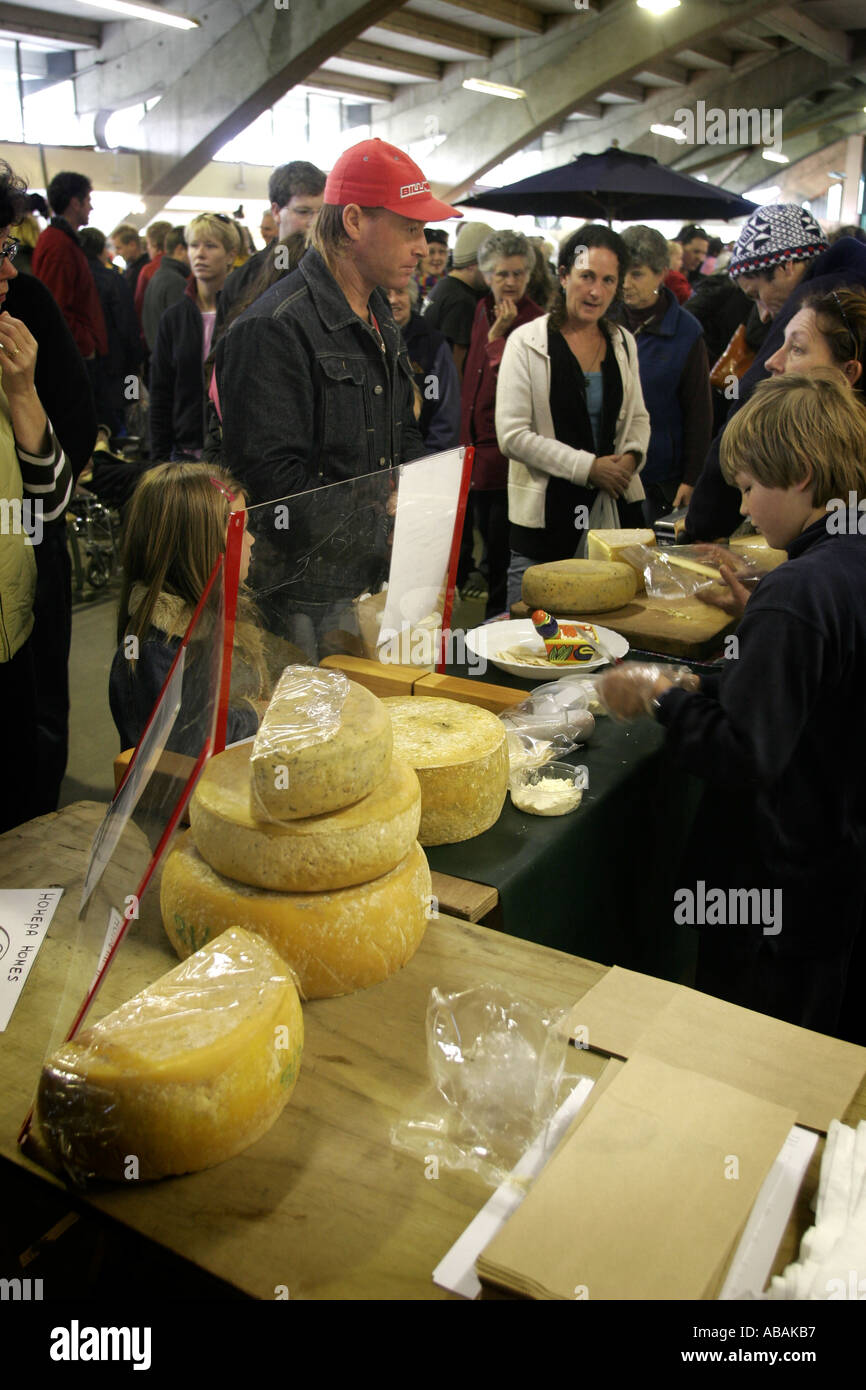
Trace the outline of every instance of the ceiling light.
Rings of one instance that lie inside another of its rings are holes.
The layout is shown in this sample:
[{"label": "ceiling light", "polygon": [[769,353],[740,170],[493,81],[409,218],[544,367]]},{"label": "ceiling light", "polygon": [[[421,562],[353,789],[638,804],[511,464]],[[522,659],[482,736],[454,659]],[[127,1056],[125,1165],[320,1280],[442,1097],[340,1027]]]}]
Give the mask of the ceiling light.
[{"label": "ceiling light", "polygon": [[654,124],[649,128],[652,133],[674,139],[681,143],[685,142],[686,138],[684,130],[680,127],[662,124]]},{"label": "ceiling light", "polygon": [[511,100],[525,98],[526,94],[524,90],[480,79],[472,78],[463,81],[462,85],[465,89],[485,94],[499,96]]},{"label": "ceiling light", "polygon": [[650,12],[655,15],[661,15],[679,6],[681,0],[637,0],[637,6]]},{"label": "ceiling light", "polygon": [[765,160],[781,164],[786,164],[790,162],[789,157],[783,154],[770,149],[763,149],[762,156]]},{"label": "ceiling light", "polygon": [[145,0],[81,0],[82,4],[129,18],[146,20],[178,29],[187,30],[201,27],[198,21],[163,9],[158,6],[145,3]]}]

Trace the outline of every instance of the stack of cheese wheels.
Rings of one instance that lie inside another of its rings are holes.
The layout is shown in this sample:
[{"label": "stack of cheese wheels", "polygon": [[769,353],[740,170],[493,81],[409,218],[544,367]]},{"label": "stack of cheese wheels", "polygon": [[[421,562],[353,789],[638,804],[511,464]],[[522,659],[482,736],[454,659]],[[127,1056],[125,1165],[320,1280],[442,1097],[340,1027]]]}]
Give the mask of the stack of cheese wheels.
[{"label": "stack of cheese wheels", "polygon": [[421,821],[419,835],[420,844],[429,846],[464,841],[482,833],[496,822],[502,810],[508,787],[509,762],[505,727],[490,711],[456,700],[413,696],[388,698],[383,702],[392,718],[395,753],[415,769],[421,784]]},{"label": "stack of cheese wheels", "polygon": [[522,582],[522,598],[531,609],[542,609],[554,615],[582,615],[613,611],[629,603],[637,591],[636,573],[630,565],[616,562],[578,559],[567,559],[529,567],[524,574]]},{"label": "stack of cheese wheels", "polygon": [[150,1179],[204,1169],[235,1155],[262,1136],[273,1124],[292,1094],[300,1066],[304,1032],[300,1002],[291,971],[266,941],[233,927],[128,1002],[60,1047],[43,1065],[35,1110],[37,1146],[46,1147],[48,1160],[80,1180],[90,1177],[113,1180]]},{"label": "stack of cheese wheels", "polygon": [[[161,909],[167,934],[182,958],[235,923],[266,938],[295,972],[304,998],[332,997],[377,983],[403,966],[416,951],[429,918],[432,886],[427,860],[416,839],[421,816],[421,789],[412,767],[392,756],[391,722],[379,699],[338,672],[290,667],[294,673],[308,669],[311,684],[349,688],[342,708],[353,716],[332,724],[326,740],[278,742],[280,729],[292,727],[284,695],[267,709],[260,734],[266,757],[256,765],[259,740],[227,750],[207,763],[190,805],[191,830],[165,862],[161,886]],[[267,764],[272,774],[270,781],[261,770]]]}]

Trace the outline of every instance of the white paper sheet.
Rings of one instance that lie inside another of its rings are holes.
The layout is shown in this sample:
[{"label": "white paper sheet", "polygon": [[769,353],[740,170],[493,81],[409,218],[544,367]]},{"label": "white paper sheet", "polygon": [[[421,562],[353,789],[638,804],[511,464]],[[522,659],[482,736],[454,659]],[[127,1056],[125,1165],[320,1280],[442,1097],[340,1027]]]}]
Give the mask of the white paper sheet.
[{"label": "white paper sheet", "polygon": [[381,624],[380,641],[389,641],[435,611],[447,572],[462,476],[464,448],[441,453],[401,468],[386,602]]},{"label": "white paper sheet", "polygon": [[[486,1204],[434,1269],[433,1280],[437,1285],[468,1299],[477,1299],[482,1288],[475,1272],[475,1260],[521,1203],[527,1194],[527,1189],[507,1181],[499,1186]],[[517,1179],[536,1178],[551,1157],[569,1125],[591,1091],[595,1081],[585,1077],[580,1079],[566,1100],[558,1109],[545,1132],[536,1139],[515,1167],[511,1176]]]},{"label": "white paper sheet", "polygon": [[719,1297],[719,1301],[761,1299],[777,1251],[819,1136],[812,1131],[794,1125],[759,1191]]},{"label": "white paper sheet", "polygon": [[0,1032],[5,1031],[23,990],[30,970],[44,939],[63,890],[55,887],[46,889],[0,890]]}]

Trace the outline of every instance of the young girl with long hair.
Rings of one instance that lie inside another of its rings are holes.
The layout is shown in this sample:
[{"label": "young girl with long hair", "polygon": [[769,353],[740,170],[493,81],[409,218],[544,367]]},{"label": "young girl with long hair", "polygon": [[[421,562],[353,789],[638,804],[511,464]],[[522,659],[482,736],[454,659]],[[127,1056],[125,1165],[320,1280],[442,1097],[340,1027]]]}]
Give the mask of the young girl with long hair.
[{"label": "young girl with long hair", "polygon": [[[118,647],[110,672],[109,695],[111,710],[124,749],[137,745],[218,556],[225,552],[230,513],[246,508],[244,493],[229,473],[205,463],[172,463],[151,468],[140,479],[127,513],[123,554],[124,577],[118,617]],[[249,570],[253,539],[248,530],[244,534],[226,741],[230,743],[254,735],[258,725],[257,703],[266,699],[272,685],[256,611],[243,586]],[[213,648],[207,632],[212,624],[207,608],[202,617],[201,640],[187,650],[183,706],[168,746],[176,751],[193,752],[201,746],[207,710],[193,707],[207,697]]]}]

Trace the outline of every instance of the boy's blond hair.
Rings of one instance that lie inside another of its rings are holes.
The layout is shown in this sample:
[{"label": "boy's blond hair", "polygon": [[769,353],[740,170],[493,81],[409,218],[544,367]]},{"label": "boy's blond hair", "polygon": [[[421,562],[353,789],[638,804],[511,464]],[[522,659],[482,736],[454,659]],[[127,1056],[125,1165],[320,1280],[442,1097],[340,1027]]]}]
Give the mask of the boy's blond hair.
[{"label": "boy's blond hair", "polygon": [[204,213],[193,218],[186,229],[186,243],[189,248],[197,234],[203,233],[212,237],[221,242],[225,250],[236,256],[240,248],[240,237],[237,229],[232,220],[223,214]]},{"label": "boy's blond hair", "polygon": [[823,366],[806,375],[784,374],[762,381],[746,404],[733,416],[722,436],[720,451],[721,471],[726,481],[733,486],[737,475],[745,472],[764,487],[789,488],[812,474],[812,501],[817,508],[852,491],[866,498],[866,412],[840,371]]}]

